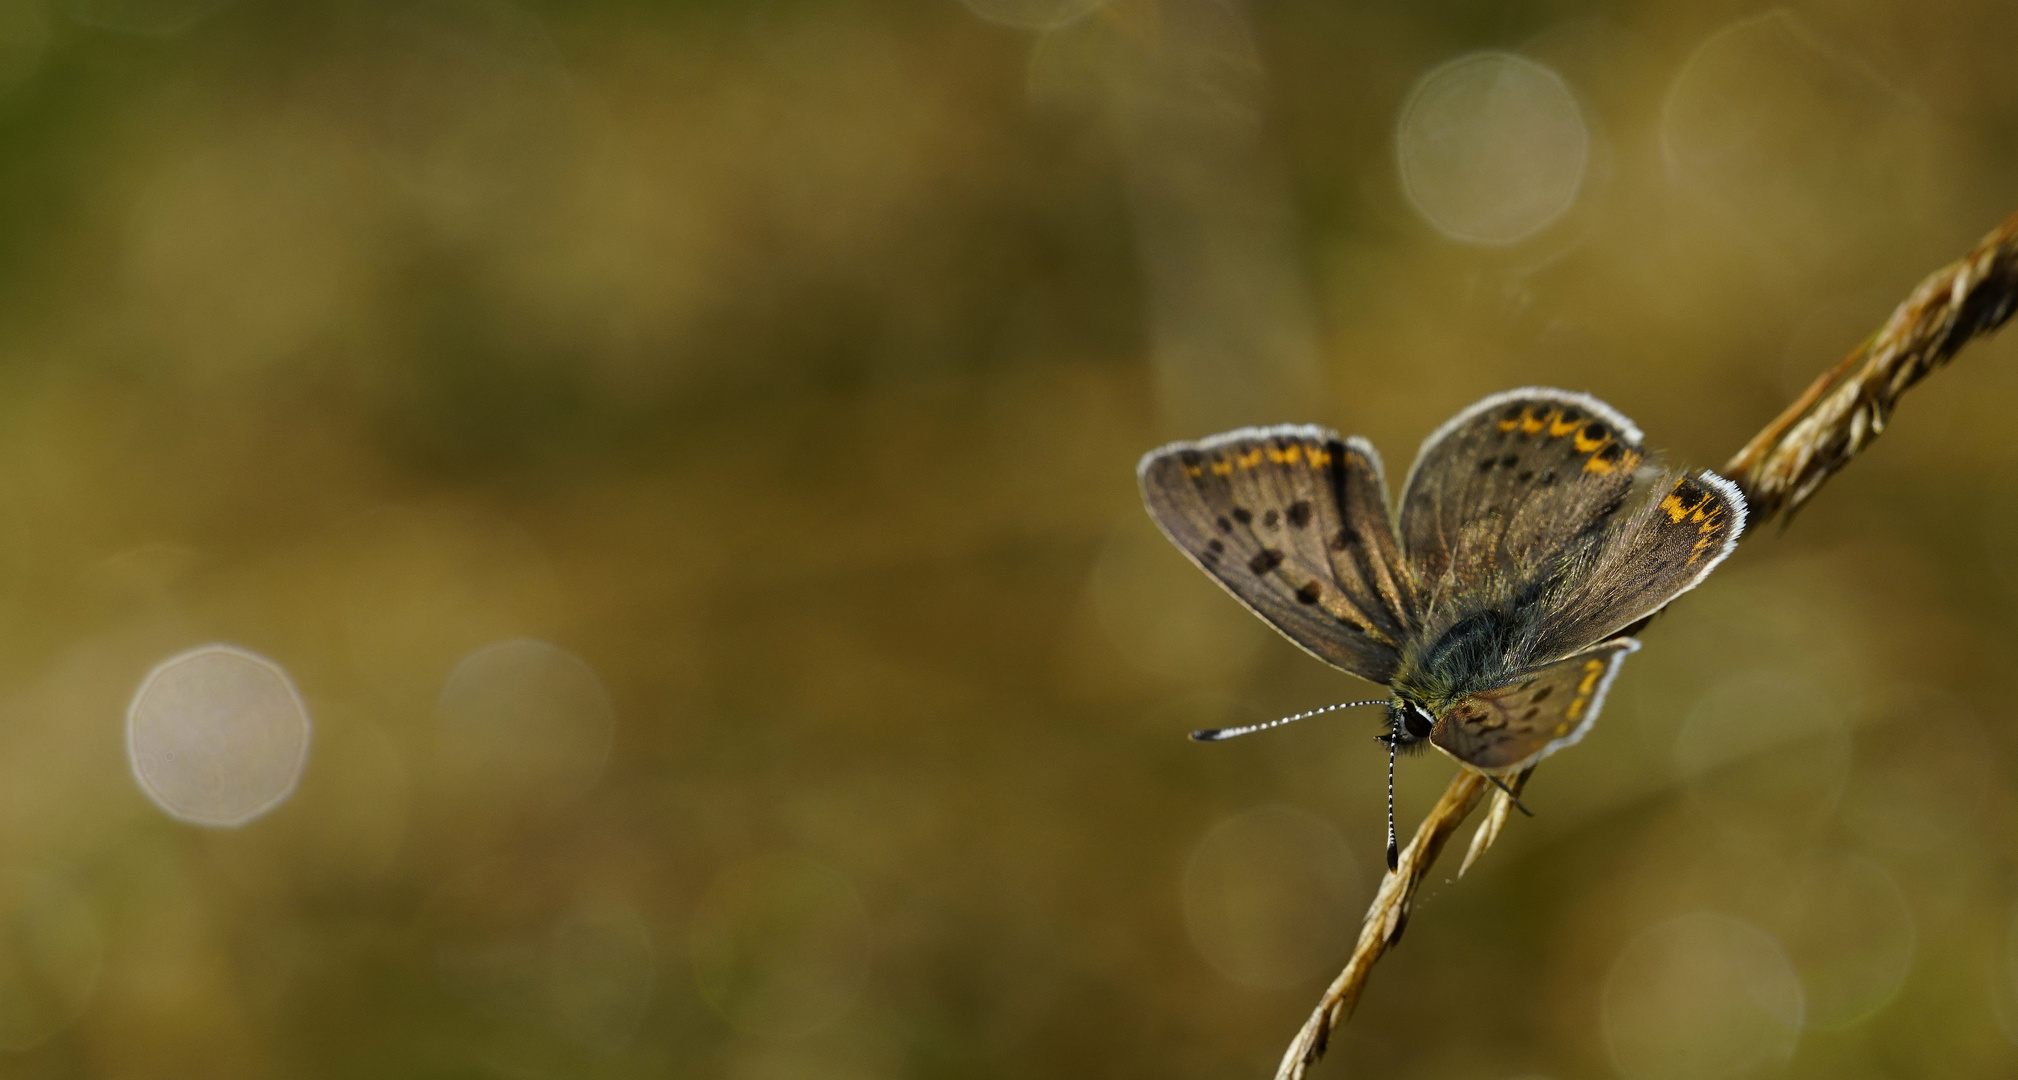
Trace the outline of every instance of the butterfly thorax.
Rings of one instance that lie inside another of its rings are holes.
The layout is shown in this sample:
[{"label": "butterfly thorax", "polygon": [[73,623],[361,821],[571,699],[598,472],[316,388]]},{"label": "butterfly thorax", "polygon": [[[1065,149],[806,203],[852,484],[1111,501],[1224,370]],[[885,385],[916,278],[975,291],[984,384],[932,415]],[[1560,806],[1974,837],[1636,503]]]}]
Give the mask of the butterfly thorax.
[{"label": "butterfly thorax", "polygon": [[1470,696],[1501,686],[1516,678],[1535,662],[1528,656],[1534,624],[1542,611],[1539,604],[1505,606],[1472,613],[1404,652],[1391,683],[1399,700],[1418,703],[1439,719],[1452,706]]}]

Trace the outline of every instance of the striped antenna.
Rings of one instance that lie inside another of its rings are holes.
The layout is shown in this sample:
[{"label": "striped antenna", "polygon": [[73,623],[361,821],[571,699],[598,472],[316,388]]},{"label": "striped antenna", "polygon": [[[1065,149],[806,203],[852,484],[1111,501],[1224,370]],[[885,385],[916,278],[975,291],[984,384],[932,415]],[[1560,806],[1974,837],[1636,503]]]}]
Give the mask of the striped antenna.
[{"label": "striped antenna", "polygon": [[1386,858],[1388,869],[1391,873],[1398,871],[1398,858],[1399,852],[1396,834],[1394,809],[1395,763],[1398,740],[1391,735],[1384,739],[1388,749],[1387,776],[1387,825]]},{"label": "striped antenna", "polygon": [[1387,700],[1370,700],[1337,704],[1262,723],[1238,727],[1215,729],[1204,729],[1191,732],[1190,738],[1196,741],[1223,741],[1234,737],[1277,727],[1299,720],[1325,713],[1353,707],[1388,704]]}]

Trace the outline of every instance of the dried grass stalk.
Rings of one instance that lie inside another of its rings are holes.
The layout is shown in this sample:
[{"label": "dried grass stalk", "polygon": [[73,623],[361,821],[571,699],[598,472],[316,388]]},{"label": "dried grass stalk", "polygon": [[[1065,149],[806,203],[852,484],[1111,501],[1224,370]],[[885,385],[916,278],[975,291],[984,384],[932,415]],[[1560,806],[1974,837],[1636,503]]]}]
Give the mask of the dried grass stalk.
[{"label": "dried grass stalk", "polygon": [[1533,773],[1535,766],[1531,766],[1506,783],[1505,789],[1495,791],[1492,804],[1474,835],[1457,875],[1461,879],[1473,863],[1487,851],[1497,839],[1511,812],[1515,809],[1518,796]]},{"label": "dried grass stalk", "polygon": [[1479,801],[1489,784],[1481,774],[1465,768],[1456,775],[1399,856],[1397,869],[1385,877],[1367,914],[1351,959],[1323,995],[1320,1004],[1287,1049],[1277,1074],[1278,1080],[1296,1080],[1323,1055],[1332,1029],[1353,1011],[1374,964],[1386,949],[1398,942],[1407,923],[1411,902],[1420,882],[1458,827]]},{"label": "dried grass stalk", "polygon": [[[1967,256],[1923,280],[1875,335],[1818,380],[1727,464],[1724,471],[1745,492],[1753,528],[1778,514],[1793,512],[1883,431],[1900,396],[1928,373],[1946,363],[1969,341],[2002,325],[2018,308],[2018,214],[1987,235]],[[1401,937],[1416,890],[1445,845],[1487,790],[1487,780],[1466,768],[1454,777],[1400,856],[1397,870],[1385,878],[1367,914],[1353,955],[1288,1048],[1276,1075],[1278,1080],[1299,1080],[1324,1052],[1331,1031],[1352,1013],[1375,963]],[[1496,840],[1512,807],[1512,798],[1497,792],[1494,805],[1475,835],[1459,875]],[[1525,773],[1508,786],[1517,794],[1528,778]]]},{"label": "dried grass stalk", "polygon": [[1745,492],[1753,528],[1780,513],[1792,514],[1831,476],[1882,433],[1901,394],[1930,372],[1946,363],[1969,341],[2002,325],[2018,306],[2018,214],[1989,233],[1967,256],[1929,276],[1911,293],[1879,331],[1820,378],[1725,465],[1724,473]]}]

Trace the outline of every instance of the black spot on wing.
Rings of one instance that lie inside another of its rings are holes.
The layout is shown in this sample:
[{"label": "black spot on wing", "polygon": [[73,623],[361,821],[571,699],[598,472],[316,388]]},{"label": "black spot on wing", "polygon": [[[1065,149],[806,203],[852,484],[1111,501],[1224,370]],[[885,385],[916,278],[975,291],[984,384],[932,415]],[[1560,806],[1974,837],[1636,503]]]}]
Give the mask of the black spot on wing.
[{"label": "black spot on wing", "polygon": [[1322,595],[1321,587],[1318,582],[1312,581],[1299,588],[1294,595],[1299,602],[1307,605],[1316,603]]},{"label": "black spot on wing", "polygon": [[1308,525],[1312,516],[1311,504],[1307,501],[1299,500],[1289,506],[1286,517],[1288,521],[1292,526],[1300,529]]},{"label": "black spot on wing", "polygon": [[1232,512],[1233,519],[1242,525],[1247,525],[1251,524],[1253,520],[1253,516],[1251,512],[1244,508],[1235,507]]},{"label": "black spot on wing", "polygon": [[1274,508],[1266,511],[1263,517],[1263,524],[1265,528],[1272,529],[1276,528],[1280,519],[1278,512]]},{"label": "black spot on wing", "polygon": [[1284,561],[1285,557],[1280,550],[1269,548],[1264,548],[1249,561],[1249,568],[1254,574],[1259,575],[1272,571]]}]

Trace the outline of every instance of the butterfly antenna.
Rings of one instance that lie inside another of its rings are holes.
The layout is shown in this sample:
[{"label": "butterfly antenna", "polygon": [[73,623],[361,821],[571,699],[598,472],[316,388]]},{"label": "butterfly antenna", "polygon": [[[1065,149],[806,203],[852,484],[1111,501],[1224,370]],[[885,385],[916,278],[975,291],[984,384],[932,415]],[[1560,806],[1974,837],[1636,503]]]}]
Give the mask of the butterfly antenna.
[{"label": "butterfly antenna", "polygon": [[1490,774],[1482,774],[1482,775],[1508,797],[1513,806],[1520,811],[1523,815],[1531,818],[1535,815],[1521,803],[1517,795],[1499,778]]},{"label": "butterfly antenna", "polygon": [[1359,706],[1388,704],[1385,700],[1375,701],[1360,701],[1337,704],[1296,714],[1271,721],[1239,727],[1195,730],[1189,735],[1194,741],[1223,741],[1234,737],[1281,726],[1295,721],[1333,711]]},{"label": "butterfly antenna", "polygon": [[1396,837],[1394,807],[1396,740],[1391,735],[1386,740],[1388,748],[1387,779],[1387,833],[1386,856],[1388,868],[1391,873],[1397,871],[1399,851]]}]

